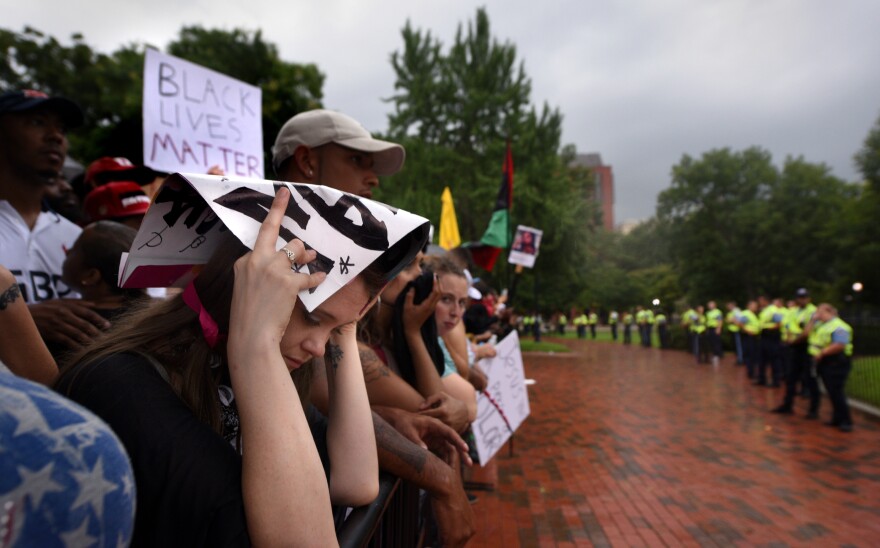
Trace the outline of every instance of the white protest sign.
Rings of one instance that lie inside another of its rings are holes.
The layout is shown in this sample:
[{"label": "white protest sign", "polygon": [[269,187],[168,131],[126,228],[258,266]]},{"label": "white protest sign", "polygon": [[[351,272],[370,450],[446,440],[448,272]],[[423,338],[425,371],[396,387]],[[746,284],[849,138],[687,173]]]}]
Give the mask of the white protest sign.
[{"label": "white protest sign", "polygon": [[261,105],[261,89],[198,65],[148,48],[145,57],[143,97],[143,150],[144,164],[156,170],[171,173],[181,171],[206,173],[211,166],[219,166],[227,175],[263,178],[264,174]]},{"label": "white protest sign", "polygon": [[530,413],[530,408],[525,385],[525,377],[518,335],[515,330],[496,345],[496,357],[480,361],[480,366],[488,377],[486,390],[477,394],[477,417],[472,426],[480,462],[484,466],[518,428]]},{"label": "white protest sign", "polygon": [[[308,310],[312,310],[350,281],[392,246],[402,241],[407,259],[401,261],[409,263],[427,239],[429,223],[425,218],[370,200],[323,186],[196,174],[173,174],[161,187],[145,217],[128,254],[124,254],[120,266],[119,287],[150,287],[183,286],[194,277],[194,267],[206,263],[222,239],[217,236],[221,230],[229,230],[246,246],[252,249],[261,225],[280,185],[287,186],[291,194],[276,246],[279,250],[295,236],[318,253],[317,259],[307,265],[309,272],[324,271],[329,276],[316,288],[300,292],[300,298]],[[406,264],[398,264],[387,269],[395,273]]]},{"label": "white protest sign", "polygon": [[538,229],[522,225],[518,225],[517,229],[508,259],[509,263],[531,268],[533,267],[540,247],[543,231]]}]

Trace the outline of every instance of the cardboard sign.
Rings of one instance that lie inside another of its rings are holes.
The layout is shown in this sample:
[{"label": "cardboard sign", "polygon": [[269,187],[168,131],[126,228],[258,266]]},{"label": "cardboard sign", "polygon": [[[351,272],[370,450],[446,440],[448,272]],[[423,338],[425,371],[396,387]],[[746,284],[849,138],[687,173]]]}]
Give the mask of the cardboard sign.
[{"label": "cardboard sign", "polygon": [[184,286],[195,276],[194,268],[207,262],[221,239],[216,236],[221,231],[229,230],[246,246],[252,249],[278,188],[283,184],[292,192],[276,244],[278,250],[295,237],[301,239],[307,247],[317,251],[318,259],[302,267],[312,272],[323,271],[329,275],[318,287],[300,293],[300,299],[309,311],[313,310],[367,267],[390,247],[406,237],[413,254],[427,241],[429,223],[427,219],[380,203],[323,186],[195,174],[174,174],[165,181],[146,215],[129,252],[121,258],[119,287],[153,287]]},{"label": "cardboard sign", "polygon": [[543,231],[535,228],[519,225],[516,232],[509,256],[508,262],[530,268],[534,267],[535,261],[537,257],[543,233]]},{"label": "cardboard sign", "polygon": [[480,366],[488,377],[487,389],[477,394],[477,417],[472,426],[480,462],[484,465],[490,461],[495,454],[518,428],[530,413],[529,401],[525,385],[525,377],[518,335],[515,330],[496,345],[496,357],[482,360]]},{"label": "cardboard sign", "polygon": [[263,177],[263,147],[261,105],[261,89],[187,61],[148,48],[145,55],[143,101],[143,150],[144,164],[156,170],[171,173],[179,171],[206,173],[210,167],[217,165],[229,176]]}]

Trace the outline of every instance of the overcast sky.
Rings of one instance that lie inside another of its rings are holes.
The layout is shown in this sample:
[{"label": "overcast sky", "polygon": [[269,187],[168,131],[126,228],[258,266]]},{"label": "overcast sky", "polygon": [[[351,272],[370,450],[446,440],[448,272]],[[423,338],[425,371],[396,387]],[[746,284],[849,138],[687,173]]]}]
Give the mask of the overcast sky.
[{"label": "overcast sky", "polygon": [[533,102],[558,107],[564,115],[563,143],[573,143],[580,152],[600,152],[605,163],[613,166],[616,188],[615,221],[646,218],[654,214],[657,193],[668,186],[670,169],[686,153],[696,157],[711,148],[761,146],[770,150],[779,165],[787,155],[803,155],[808,161],[827,164],[839,178],[858,180],[852,159],[880,112],[880,0],[632,0],[619,2],[492,0],[478,3],[464,0],[437,2],[349,0],[302,1],[254,0],[83,0],[64,2],[2,0],[2,27],[17,30],[28,24],[65,41],[72,32],[83,32],[87,43],[106,53],[133,40],[164,47],[184,24],[200,24],[208,27],[260,29],[287,61],[316,63],[326,75],[324,106],[349,113],[371,130],[385,130],[394,80],[389,58],[402,45],[400,30],[408,18],[416,28],[430,29],[448,47],[458,24],[472,20],[477,6],[486,6],[494,37],[514,43],[533,83]]}]

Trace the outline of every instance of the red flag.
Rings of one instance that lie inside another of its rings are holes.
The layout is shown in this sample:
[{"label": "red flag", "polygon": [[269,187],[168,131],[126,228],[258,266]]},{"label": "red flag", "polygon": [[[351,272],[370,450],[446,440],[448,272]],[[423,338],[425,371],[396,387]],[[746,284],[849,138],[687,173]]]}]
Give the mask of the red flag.
[{"label": "red flag", "polygon": [[513,197],[513,162],[510,144],[508,141],[502,172],[502,180],[491,219],[487,228],[479,243],[470,245],[471,252],[475,263],[488,271],[492,271],[502,249],[510,247],[510,231],[509,218]]}]

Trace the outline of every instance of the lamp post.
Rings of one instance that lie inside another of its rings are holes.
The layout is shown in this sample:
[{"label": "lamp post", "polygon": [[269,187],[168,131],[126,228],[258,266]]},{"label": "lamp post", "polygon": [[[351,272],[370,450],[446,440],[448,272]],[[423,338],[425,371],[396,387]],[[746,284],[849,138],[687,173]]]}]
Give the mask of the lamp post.
[{"label": "lamp post", "polygon": [[860,299],[859,297],[864,288],[864,286],[861,282],[857,281],[852,284],[852,289],[854,293],[855,307],[855,315],[858,322],[861,316],[860,303]]}]

